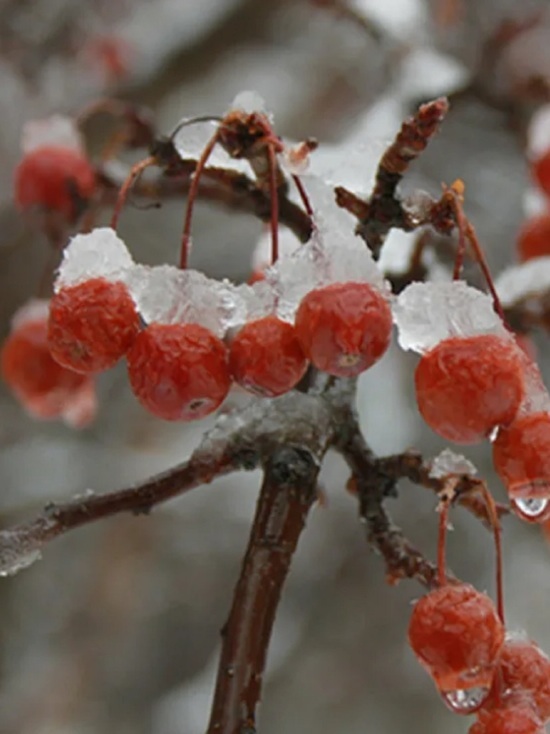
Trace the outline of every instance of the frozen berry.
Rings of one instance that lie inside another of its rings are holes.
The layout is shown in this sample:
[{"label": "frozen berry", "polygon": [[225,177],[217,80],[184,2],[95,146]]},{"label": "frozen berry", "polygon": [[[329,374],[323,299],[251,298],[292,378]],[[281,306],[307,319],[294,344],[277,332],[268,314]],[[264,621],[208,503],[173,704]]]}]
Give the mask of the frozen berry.
[{"label": "frozen berry", "polygon": [[550,660],[538,647],[533,641],[521,639],[507,639],[502,649],[492,691],[486,707],[499,707],[502,701],[511,697],[528,699],[537,715],[544,722],[550,720]]},{"label": "frozen berry", "polygon": [[540,412],[520,417],[507,427],[500,429],[493,445],[493,460],[495,469],[506,487],[516,513],[526,520],[536,522],[542,522],[550,518],[550,413]]},{"label": "frozen berry", "polygon": [[128,370],[132,390],[145,408],[155,415],[164,419],[188,421],[202,418],[217,409],[226,396],[230,386],[230,378],[225,345],[211,331],[199,325],[187,323],[166,325],[153,323],[140,333],[127,354]]},{"label": "frozen berry", "polygon": [[512,341],[491,335],[449,338],[441,342],[434,348],[422,356],[415,373],[416,396],[419,410],[424,419],[432,429],[446,439],[457,443],[466,444],[479,442],[489,435],[497,426],[509,423],[513,420],[520,406],[524,392],[521,354]]},{"label": "frozen berry", "polygon": [[545,153],[532,162],[532,170],[533,176],[540,189],[548,196],[550,196],[550,148]]},{"label": "frozen berry", "polygon": [[527,703],[518,702],[510,705],[506,705],[501,707],[480,712],[479,721],[471,727],[469,734],[547,734],[543,724],[534,711]]},{"label": "frozen berry", "polygon": [[35,206],[39,206],[58,212],[71,222],[77,219],[94,192],[96,183],[94,171],[86,157],[76,149],[58,146],[44,146],[32,150],[24,156],[15,171],[15,199],[18,206],[24,210]]},{"label": "frozen berry", "polygon": [[62,365],[80,372],[98,372],[114,366],[125,354],[138,334],[139,328],[139,318],[136,308],[127,288],[123,283],[110,281],[103,278],[93,278],[72,286],[62,288],[51,300],[48,336],[52,356]]},{"label": "frozen berry", "polygon": [[417,658],[432,677],[448,706],[458,713],[471,713],[480,707],[489,694],[495,667],[504,639],[504,629],[494,605],[488,596],[478,591],[468,584],[448,584],[435,589],[419,600],[414,607],[408,630],[409,642]]},{"label": "frozen berry", "polygon": [[47,340],[47,322],[45,314],[43,319],[27,320],[16,326],[3,345],[0,356],[0,366],[3,379],[30,414],[37,418],[44,419],[64,418],[71,426],[82,427],[88,424],[95,416],[97,406],[93,383],[90,378],[61,366],[51,356]]},{"label": "frozen berry", "polygon": [[527,220],[523,223],[518,236],[517,245],[519,257],[522,262],[531,259],[550,255],[550,213],[543,213]]},{"label": "frozen berry", "polygon": [[231,342],[229,361],[231,373],[236,382],[249,391],[262,396],[273,397],[286,393],[296,385],[306,372],[308,363],[296,335],[294,326],[272,315],[247,323]]},{"label": "frozen berry", "polygon": [[296,314],[296,333],[306,355],[317,368],[330,374],[342,377],[356,376],[370,367],[383,356],[390,343],[392,326],[391,310],[385,298],[372,286],[364,282],[333,283],[313,290],[303,298]]}]

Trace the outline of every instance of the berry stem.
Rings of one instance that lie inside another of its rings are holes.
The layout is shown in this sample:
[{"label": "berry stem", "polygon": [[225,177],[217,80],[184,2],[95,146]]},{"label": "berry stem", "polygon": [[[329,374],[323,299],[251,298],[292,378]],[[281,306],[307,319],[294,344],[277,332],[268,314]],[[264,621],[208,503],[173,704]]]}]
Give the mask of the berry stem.
[{"label": "berry stem", "polygon": [[133,166],[119,191],[115,205],[110,225],[113,230],[116,230],[118,226],[118,221],[129,192],[133,184],[142,172],[144,170],[148,167],[155,164],[156,160],[153,156],[149,156]]},{"label": "berry stem", "polygon": [[277,163],[275,150],[273,144],[268,144],[267,148],[269,168],[269,183],[271,202],[271,217],[270,222],[272,246],[272,257],[271,264],[273,265],[278,259],[279,250],[278,249],[278,228],[279,206],[277,180]]},{"label": "berry stem", "polygon": [[311,203],[304,186],[300,178],[296,174],[292,174],[292,178],[298,191],[300,197],[304,206],[306,212],[311,219],[313,219],[313,209]]},{"label": "berry stem", "polygon": [[186,213],[184,223],[180,256],[180,269],[187,269],[191,225],[193,209],[197,195],[201,176],[205,166],[214,148],[218,141],[219,131],[217,131],[208,142],[196,164],[195,170],[191,178],[191,184],[188,196]]},{"label": "berry stem", "polygon": [[496,557],[496,605],[499,618],[505,626],[504,601],[503,577],[502,540],[502,531],[496,504],[494,499],[484,482],[480,482],[480,491],[486,503],[488,517],[493,531]]},{"label": "berry stem", "polygon": [[439,512],[438,541],[437,556],[438,586],[443,586],[447,583],[446,564],[446,541],[448,526],[448,521],[450,505],[450,500],[447,498],[443,498],[440,505]]}]

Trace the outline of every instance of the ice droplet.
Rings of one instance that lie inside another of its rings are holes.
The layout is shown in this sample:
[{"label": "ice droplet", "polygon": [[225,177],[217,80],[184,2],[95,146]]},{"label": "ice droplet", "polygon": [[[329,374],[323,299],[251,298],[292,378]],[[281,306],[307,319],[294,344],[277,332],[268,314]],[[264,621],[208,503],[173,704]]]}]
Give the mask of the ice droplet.
[{"label": "ice droplet", "polygon": [[465,475],[474,476],[477,472],[476,467],[464,456],[456,453],[449,449],[444,449],[438,456],[433,459],[430,471],[429,476],[435,478],[442,478],[451,475]]},{"label": "ice droplet", "polygon": [[490,689],[488,687],[481,686],[473,688],[453,690],[451,691],[441,692],[443,699],[446,704],[453,712],[467,715],[473,713],[479,709],[486,699],[489,694]]},{"label": "ice droplet", "polygon": [[494,311],[492,300],[488,295],[460,281],[441,283],[414,283],[403,290],[394,303],[393,308],[393,317],[398,329],[398,340],[403,350],[411,350],[422,353],[431,349],[445,338],[486,334],[493,334],[510,339],[510,335],[499,317]]},{"label": "ice droplet", "polygon": [[13,575],[23,569],[28,567],[41,558],[41,554],[42,540],[37,539],[31,532],[16,529],[0,531],[0,576],[5,577]]},{"label": "ice droplet", "polygon": [[532,522],[536,522],[545,518],[547,514],[548,507],[550,503],[550,498],[540,497],[518,497],[516,498],[511,498],[512,505],[517,514],[523,519]]},{"label": "ice droplet", "polygon": [[77,235],[71,239],[63,253],[63,259],[59,268],[54,287],[55,292],[66,286],[74,285],[90,278],[103,277],[112,280],[124,280],[127,272],[134,266],[133,259],[125,244],[118,236],[114,230],[108,227],[95,228],[90,233]]}]

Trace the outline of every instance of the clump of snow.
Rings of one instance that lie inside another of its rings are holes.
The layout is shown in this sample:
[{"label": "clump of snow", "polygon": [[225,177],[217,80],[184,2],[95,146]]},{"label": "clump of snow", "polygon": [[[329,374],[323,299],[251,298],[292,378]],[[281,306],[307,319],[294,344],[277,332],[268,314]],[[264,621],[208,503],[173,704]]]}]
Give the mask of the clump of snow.
[{"label": "clump of snow", "polygon": [[473,476],[477,474],[477,470],[473,463],[468,460],[465,456],[456,453],[449,449],[445,449],[437,456],[432,460],[429,476],[435,478],[443,478],[452,475],[466,475]]},{"label": "clump of snow", "polygon": [[64,251],[62,260],[54,286],[54,291],[58,292],[61,288],[77,284],[91,278],[102,277],[111,280],[123,280],[130,269],[134,266],[134,262],[125,244],[113,229],[106,227],[93,229],[90,233],[77,235],[71,239]]},{"label": "clump of snow", "polygon": [[21,137],[21,148],[25,154],[42,147],[47,146],[58,146],[73,149],[79,151],[83,151],[83,140],[73,118],[60,115],[54,115],[46,119],[29,121],[24,124]]},{"label": "clump of snow", "polygon": [[255,112],[266,115],[270,120],[273,116],[268,112],[265,101],[257,92],[250,90],[244,90],[237,94],[230,106],[228,112],[237,111],[241,111],[247,114],[251,114]]},{"label": "clump of snow", "polygon": [[384,273],[398,274],[407,272],[410,265],[412,256],[418,236],[417,232],[405,232],[397,228],[393,228],[388,235],[381,250],[380,257],[378,261],[378,265]]},{"label": "clump of snow", "polygon": [[539,157],[550,149],[550,104],[546,104],[539,107],[535,113],[531,116],[527,133],[527,150],[528,156],[532,159]]},{"label": "clump of snow", "polygon": [[504,306],[512,305],[527,298],[548,292],[550,288],[550,256],[534,258],[516,266],[512,266],[502,271],[495,281],[495,286],[501,301]]},{"label": "clump of snow", "polygon": [[413,283],[401,292],[393,304],[393,317],[398,329],[398,340],[403,350],[411,350],[422,353],[433,348],[442,340],[453,337],[493,334],[506,338],[512,338],[499,316],[494,312],[492,299],[487,295],[461,281],[453,281],[442,283]]},{"label": "clump of snow", "polygon": [[[254,272],[263,272],[271,263],[272,247],[271,232],[268,227],[261,235],[253,251],[252,258],[252,268]],[[279,257],[283,258],[292,254],[301,244],[294,233],[286,227],[279,227],[278,243]]]}]

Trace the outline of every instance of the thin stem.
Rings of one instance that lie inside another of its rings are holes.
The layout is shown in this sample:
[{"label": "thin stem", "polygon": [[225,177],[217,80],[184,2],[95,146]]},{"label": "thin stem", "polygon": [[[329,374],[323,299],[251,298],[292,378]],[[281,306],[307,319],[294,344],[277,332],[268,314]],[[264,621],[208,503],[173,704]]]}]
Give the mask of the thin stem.
[{"label": "thin stem", "polygon": [[271,260],[272,266],[278,259],[279,252],[278,243],[278,235],[279,205],[277,179],[277,164],[275,150],[272,144],[268,144],[267,147],[269,170],[269,184],[271,203],[271,217],[270,221],[272,249]]},{"label": "thin stem", "polygon": [[135,181],[143,171],[148,167],[155,164],[156,160],[153,156],[150,156],[135,164],[130,171],[126,179],[120,189],[114,209],[110,225],[112,229],[116,230],[118,225],[118,221],[123,207],[127,198],[130,189]]},{"label": "thin stem", "polygon": [[441,501],[439,512],[438,541],[437,558],[438,582],[441,587],[447,583],[446,563],[446,541],[448,529],[448,524],[450,504],[450,500],[446,498]]},{"label": "thin stem", "polygon": [[189,247],[192,216],[194,204],[197,197],[201,175],[206,164],[218,140],[219,132],[217,131],[208,142],[196,164],[195,170],[192,176],[187,202],[187,206],[183,230],[180,257],[180,269],[186,269],[188,261]]},{"label": "thin stem", "polygon": [[466,249],[465,220],[463,209],[457,199],[457,204],[455,208],[456,221],[458,230],[458,245],[453,272],[453,280],[459,280],[461,276],[463,267]]},{"label": "thin stem", "polygon": [[301,450],[303,464],[300,478],[296,477],[289,482],[281,479],[275,466],[279,460],[276,455],[267,467],[258,502],[252,529],[228,620],[222,631],[222,651],[219,664],[210,721],[206,734],[240,734],[255,732],[256,712],[261,695],[264,667],[276,612],[285,580],[309,511],[316,498],[316,483],[319,467],[307,452]]},{"label": "thin stem", "polygon": [[296,174],[292,174],[292,178],[298,191],[300,197],[304,206],[306,212],[310,218],[313,218],[313,209],[309,197],[301,180]]},{"label": "thin stem", "polygon": [[505,627],[504,596],[503,569],[502,542],[502,530],[495,501],[485,483],[481,483],[479,488],[484,498],[487,507],[487,511],[493,531],[496,557],[495,562],[497,611],[500,619]]}]

